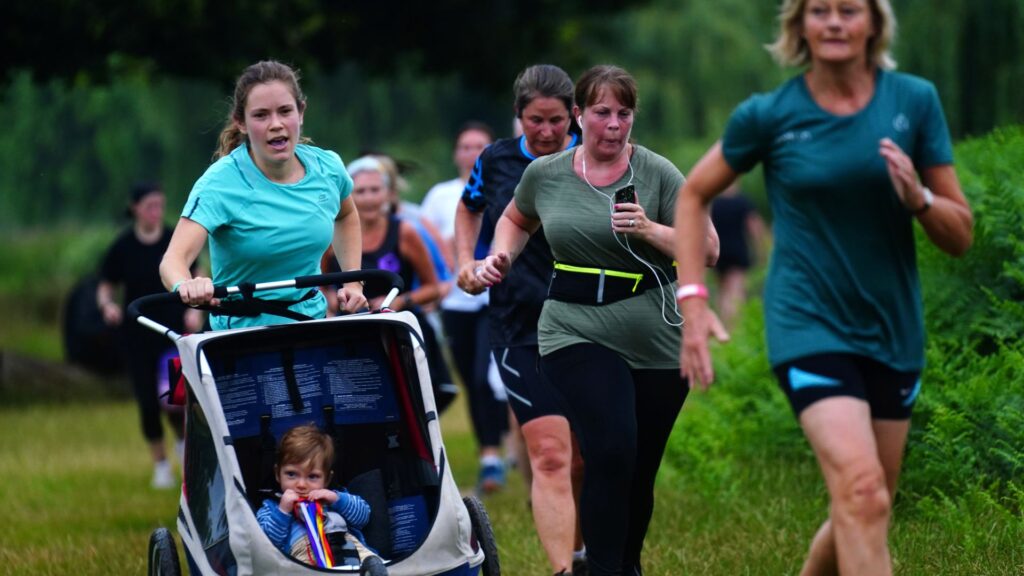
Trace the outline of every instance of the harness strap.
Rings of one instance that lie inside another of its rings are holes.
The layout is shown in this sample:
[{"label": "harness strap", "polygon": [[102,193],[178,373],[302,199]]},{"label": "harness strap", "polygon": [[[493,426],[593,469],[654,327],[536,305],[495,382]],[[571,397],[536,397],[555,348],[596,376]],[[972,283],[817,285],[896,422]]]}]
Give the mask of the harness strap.
[{"label": "harness strap", "polygon": [[271,414],[262,414],[260,417],[260,464],[259,473],[260,493],[273,494],[276,481],[274,473],[274,469],[276,458],[276,442],[271,430],[271,422],[272,418]]},{"label": "harness strap", "polygon": [[302,412],[304,407],[303,400],[297,382],[294,366],[294,349],[290,348],[285,348],[281,353],[283,370],[286,382],[287,389],[294,413],[298,414]]},{"label": "harness strap", "polygon": [[244,298],[238,299],[222,300],[219,307],[204,308],[216,316],[249,317],[256,317],[262,314],[276,315],[298,321],[303,321],[313,319],[308,316],[291,310],[289,307],[315,297],[318,291],[314,289],[309,290],[303,297],[297,300],[267,300],[256,298],[253,294],[254,283],[244,283],[239,285],[240,292]]}]

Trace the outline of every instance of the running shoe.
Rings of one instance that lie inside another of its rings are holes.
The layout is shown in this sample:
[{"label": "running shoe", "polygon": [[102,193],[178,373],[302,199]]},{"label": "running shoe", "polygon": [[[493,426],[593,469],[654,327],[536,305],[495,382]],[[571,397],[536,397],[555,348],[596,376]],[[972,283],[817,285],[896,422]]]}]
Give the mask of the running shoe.
[{"label": "running shoe", "polygon": [[166,460],[156,463],[152,480],[150,485],[155,489],[172,489],[177,487],[177,482],[174,476],[170,463]]},{"label": "running shoe", "polygon": [[479,475],[477,487],[477,493],[484,495],[488,495],[499,491],[504,488],[506,481],[505,467],[499,458],[498,462],[493,462],[482,465]]}]

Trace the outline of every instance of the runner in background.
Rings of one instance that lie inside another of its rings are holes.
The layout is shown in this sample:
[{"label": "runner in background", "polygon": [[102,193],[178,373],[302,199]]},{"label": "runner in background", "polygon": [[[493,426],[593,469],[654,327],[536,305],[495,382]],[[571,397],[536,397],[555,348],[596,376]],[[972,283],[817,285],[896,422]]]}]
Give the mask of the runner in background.
[{"label": "runner in background", "polygon": [[[538,535],[554,573],[572,573],[583,556],[582,542],[577,531],[575,495],[584,470],[566,417],[552,388],[542,381],[538,370],[538,346],[537,323],[546,297],[553,261],[546,238],[538,231],[520,255],[520,265],[504,282],[490,287],[490,344],[497,359],[508,397],[526,441],[532,475],[531,504]],[[456,215],[456,246],[460,287],[474,294],[486,290],[477,273],[482,261],[475,252],[482,238],[489,246],[497,221],[509,203],[526,167],[539,158],[574,147],[579,139],[572,131],[573,82],[563,70],[553,65],[534,65],[521,72],[513,86],[515,112],[523,128],[523,136],[499,140],[485,150],[477,160]]]},{"label": "runner in background", "polygon": [[[123,325],[124,305],[142,296],[164,291],[159,274],[160,262],[174,232],[164,224],[165,196],[160,185],[153,183],[138,183],[131,188],[128,212],[132,219],[132,225],[121,233],[107,251],[100,268],[100,277],[96,293],[96,301],[106,325],[120,327],[121,347],[127,362],[144,436],[148,444],[154,468],[151,484],[154,488],[167,489],[177,486],[165,447],[158,387],[158,374],[161,362],[167,352],[174,348],[164,337],[133,323]],[[149,316],[178,332],[199,332],[202,328],[203,316],[200,311],[175,305],[153,306]],[[168,420],[175,434],[177,451],[180,459],[183,449],[183,420],[182,415],[168,412]]]},{"label": "runner in background", "polygon": [[[445,338],[451,352],[451,356],[468,395],[467,403],[479,451],[480,465],[477,488],[481,494],[488,494],[504,488],[505,475],[501,453],[502,436],[508,431],[508,409],[504,389],[500,387],[500,398],[490,384],[489,371],[491,360],[486,292],[473,297],[454,285],[440,304]],[[491,130],[487,125],[477,122],[468,122],[460,129],[456,137],[453,159],[459,173],[458,177],[438,184],[430,189],[422,202],[420,214],[437,228],[448,253],[454,253],[455,217],[457,207],[477,157],[494,140]]]},{"label": "runner in background", "polygon": [[758,255],[762,253],[765,240],[765,223],[748,197],[742,193],[738,179],[720,196],[711,205],[711,219],[719,235],[720,243],[720,255],[714,269],[718,284],[717,296],[719,316],[723,324],[728,330],[732,329],[734,320],[747,297],[747,271],[759,260]]}]

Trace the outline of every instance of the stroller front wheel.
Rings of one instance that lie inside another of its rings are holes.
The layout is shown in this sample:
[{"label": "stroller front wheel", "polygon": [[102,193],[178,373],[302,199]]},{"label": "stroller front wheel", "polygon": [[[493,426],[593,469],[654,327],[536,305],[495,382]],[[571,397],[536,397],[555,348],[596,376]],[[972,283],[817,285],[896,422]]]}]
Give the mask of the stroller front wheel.
[{"label": "stroller front wheel", "polygon": [[148,576],[181,576],[181,571],[175,541],[170,531],[166,528],[158,528],[152,532],[149,544],[148,564]]},{"label": "stroller front wheel", "polygon": [[474,548],[478,547],[483,550],[485,557],[480,574],[484,576],[500,576],[500,566],[496,541],[488,515],[482,502],[474,496],[466,496],[463,500],[470,517],[475,544]]}]

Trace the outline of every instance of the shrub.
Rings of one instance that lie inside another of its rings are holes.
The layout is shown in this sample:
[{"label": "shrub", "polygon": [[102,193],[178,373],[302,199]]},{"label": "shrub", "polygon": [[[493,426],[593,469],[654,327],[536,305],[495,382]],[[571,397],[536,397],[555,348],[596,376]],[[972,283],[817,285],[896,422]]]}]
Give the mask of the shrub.
[{"label": "shrub", "polygon": [[1024,176],[1020,170],[1024,165],[1024,125],[998,130],[984,138],[964,142],[956,147],[957,171],[974,214],[974,244],[966,256],[958,259],[950,258],[932,245],[922,233],[918,234],[918,258],[929,338],[932,346],[971,347],[990,353],[997,342],[1015,342],[1024,331]]},{"label": "shrub", "polygon": [[725,495],[738,490],[745,476],[744,467],[752,461],[810,455],[810,450],[803,438],[786,400],[779,390],[768,363],[763,341],[763,313],[760,299],[751,299],[746,305],[728,344],[718,346],[712,351],[717,379],[708,393],[691,391],[678,427],[667,448],[666,461],[669,465],[687,471],[688,481],[710,498]]}]

